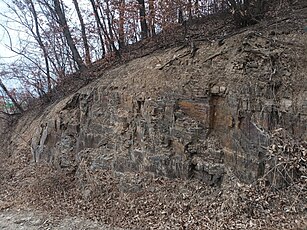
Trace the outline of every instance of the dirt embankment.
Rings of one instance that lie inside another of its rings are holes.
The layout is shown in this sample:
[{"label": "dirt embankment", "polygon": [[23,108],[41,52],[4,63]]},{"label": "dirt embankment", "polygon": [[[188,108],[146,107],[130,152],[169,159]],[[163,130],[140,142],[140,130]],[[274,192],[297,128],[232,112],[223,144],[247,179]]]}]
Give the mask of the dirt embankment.
[{"label": "dirt embankment", "polygon": [[105,72],[97,72],[100,78],[77,92],[49,106],[41,113],[33,111],[20,118],[12,129],[5,156],[0,158],[0,228],[23,229],[58,229],[83,228],[104,229],[101,223],[131,229],[306,229],[307,209],[306,123],[307,119],[307,57],[306,8],[291,10],[277,19],[266,21],[252,27],[234,31],[224,31],[222,26],[211,38],[202,36],[202,32],[193,35],[196,51],[190,44],[157,52]]}]

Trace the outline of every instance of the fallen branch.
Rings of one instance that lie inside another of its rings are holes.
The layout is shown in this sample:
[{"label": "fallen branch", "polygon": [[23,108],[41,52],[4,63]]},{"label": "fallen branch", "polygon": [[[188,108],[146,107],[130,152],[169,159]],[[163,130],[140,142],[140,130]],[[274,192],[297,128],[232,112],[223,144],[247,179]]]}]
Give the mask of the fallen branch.
[{"label": "fallen branch", "polygon": [[258,49],[250,49],[248,50],[244,50],[244,52],[248,52],[253,53],[257,55],[263,56],[267,58],[268,57],[270,56],[262,52]]},{"label": "fallen branch", "polygon": [[174,51],[177,52],[187,47],[187,44],[185,44],[183,45]]},{"label": "fallen branch", "polygon": [[168,65],[172,64],[174,61],[180,59],[178,58],[182,58],[187,56],[192,53],[188,52],[184,52],[186,53],[181,54],[177,56],[176,56],[167,62],[159,68],[159,70],[163,70],[165,66],[166,67]]},{"label": "fallen branch", "polygon": [[220,51],[220,52],[213,55],[212,55],[203,62],[206,62],[215,58],[226,53],[226,51]]},{"label": "fallen branch", "polygon": [[300,47],[304,47],[304,45],[296,43],[285,41],[283,41],[276,39],[271,38],[257,34],[256,36],[267,40],[271,42],[272,43],[278,43],[283,45],[292,46]]}]

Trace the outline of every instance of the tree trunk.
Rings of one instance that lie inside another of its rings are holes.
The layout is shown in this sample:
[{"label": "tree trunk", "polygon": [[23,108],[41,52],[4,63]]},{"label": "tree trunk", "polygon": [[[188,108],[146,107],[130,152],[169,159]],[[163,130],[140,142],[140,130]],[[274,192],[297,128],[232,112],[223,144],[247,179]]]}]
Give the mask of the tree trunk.
[{"label": "tree trunk", "polygon": [[89,47],[88,40],[86,34],[86,30],[83,18],[77,0],[73,0],[74,6],[76,10],[78,17],[78,18],[80,22],[82,37],[83,42],[84,46],[85,54],[85,61],[87,65],[90,65],[91,63],[90,49]]},{"label": "tree trunk", "polygon": [[67,21],[65,15],[64,11],[61,9],[61,5],[59,0],[53,0],[55,9],[55,12],[57,16],[59,25],[60,25],[67,42],[68,45],[72,53],[74,61],[75,61],[77,65],[79,70],[85,69],[86,67],[76,47],[70,32]]},{"label": "tree trunk", "polygon": [[125,33],[124,29],[125,17],[125,0],[121,0],[120,2],[119,11],[119,29],[118,33],[119,35],[119,39],[118,44],[119,42],[119,48],[121,49],[125,47]]},{"label": "tree trunk", "polygon": [[155,36],[156,32],[155,31],[155,13],[154,0],[149,0],[149,19],[150,35],[151,37]]},{"label": "tree trunk", "polygon": [[189,20],[192,20],[192,0],[189,0],[188,3],[188,10]]},{"label": "tree trunk", "polygon": [[144,39],[148,37],[148,27],[146,19],[146,15],[145,2],[144,0],[138,0],[138,2],[140,6],[139,13],[140,17],[141,31],[141,38]]},{"label": "tree trunk", "polygon": [[48,53],[44,44],[43,43],[40,33],[39,28],[38,18],[36,10],[32,0],[29,0],[30,6],[30,10],[33,16],[34,20],[36,34],[34,36],[43,52],[45,64],[46,66],[46,72],[48,88],[48,92],[52,91],[51,82],[50,68],[49,66]]},{"label": "tree trunk", "polygon": [[102,53],[102,58],[104,58],[106,54],[105,43],[103,38],[102,35],[101,31],[104,32],[102,23],[99,17],[99,15],[96,4],[95,4],[94,0],[90,0],[94,14],[97,25],[99,37],[101,43]]},{"label": "tree trunk", "polygon": [[195,0],[194,7],[195,9],[195,13],[194,14],[198,17],[200,13],[199,6],[199,0]]},{"label": "tree trunk", "polygon": [[110,40],[111,45],[111,49],[114,49],[111,51],[115,51],[117,50],[114,43],[115,42],[113,30],[112,26],[113,20],[113,18],[111,18],[111,13],[109,4],[109,0],[104,1],[106,2],[106,12],[107,22],[108,32]]},{"label": "tree trunk", "polygon": [[179,8],[178,11],[178,23],[183,24],[184,21],[183,16],[183,12],[181,8]]},{"label": "tree trunk", "polygon": [[99,8],[98,8],[99,6],[98,1],[96,4],[94,0],[90,0],[90,2],[91,2],[94,13],[98,19],[98,22],[101,29],[104,35],[108,41],[111,45],[111,46],[117,57],[120,57],[120,54],[114,43],[110,37],[110,36],[106,28],[103,24],[103,22],[98,18],[100,18],[99,16],[98,9],[99,9],[101,14],[102,14],[102,10]]},{"label": "tree trunk", "polygon": [[23,108],[21,106],[9,92],[8,90],[1,80],[0,78],[0,86],[6,94],[10,99],[14,105],[21,113],[24,112]]}]

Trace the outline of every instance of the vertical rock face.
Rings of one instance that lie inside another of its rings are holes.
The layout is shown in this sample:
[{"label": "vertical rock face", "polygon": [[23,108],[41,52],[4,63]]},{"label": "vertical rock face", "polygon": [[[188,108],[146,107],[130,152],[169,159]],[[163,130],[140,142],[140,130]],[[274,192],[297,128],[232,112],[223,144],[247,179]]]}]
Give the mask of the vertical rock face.
[{"label": "vertical rock face", "polygon": [[[270,131],[281,127],[287,129],[295,136],[306,140],[307,100],[306,87],[289,88],[296,78],[291,78],[291,67],[286,47],[267,47],[267,43],[253,34],[245,34],[237,38],[236,43],[244,42],[239,49],[226,42],[225,47],[217,47],[201,46],[195,58],[175,58],[173,62],[167,62],[176,51],[172,50],[166,55],[133,61],[127,65],[110,71],[98,81],[80,90],[68,98],[53,106],[49,113],[40,118],[40,125],[32,135],[31,146],[33,157],[36,162],[49,162],[60,168],[76,168],[82,161],[90,162],[89,169],[108,169],[118,173],[135,172],[142,172],[174,178],[195,178],[211,185],[221,184],[226,167],[231,167],[240,179],[246,182],[251,182],[264,173],[266,148],[270,141]],[[208,52],[217,52],[222,53],[213,60],[206,57]],[[246,45],[246,40],[261,48],[256,52]],[[170,64],[162,67],[156,63],[158,58]],[[303,78],[306,84],[306,75],[297,75]],[[271,69],[278,69],[277,73]]]},{"label": "vertical rock face", "polygon": [[175,178],[190,178],[195,177],[209,184],[215,184],[220,182],[224,173],[224,153],[220,146],[215,145],[216,141],[209,137],[211,132],[215,131],[215,125],[220,127],[224,124],[216,125],[213,117],[215,112],[216,106],[209,95],[203,98],[191,99],[179,99],[174,97],[156,98],[146,98],[142,96],[134,98],[124,95],[120,95],[117,91],[109,92],[103,91],[99,87],[79,92],[72,96],[58,114],[40,127],[32,139],[33,158],[38,162],[43,161],[51,162],[62,168],[75,166],[85,157],[92,156],[92,168],[112,169],[117,172],[149,172],[157,176],[165,176]]}]

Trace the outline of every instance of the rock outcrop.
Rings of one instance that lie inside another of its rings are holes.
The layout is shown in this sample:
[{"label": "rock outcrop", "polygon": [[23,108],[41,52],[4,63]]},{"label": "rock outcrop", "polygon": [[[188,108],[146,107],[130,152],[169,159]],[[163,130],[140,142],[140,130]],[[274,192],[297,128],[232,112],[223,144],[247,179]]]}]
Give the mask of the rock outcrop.
[{"label": "rock outcrop", "polygon": [[[256,31],[242,33],[226,39],[222,45],[217,42],[197,44],[198,50],[194,58],[190,56],[189,48],[180,50],[172,49],[135,60],[125,65],[106,72],[96,81],[81,89],[76,93],[51,106],[43,113],[29,119],[20,119],[18,132],[30,143],[34,162],[47,162],[63,169],[78,170],[78,166],[87,161],[89,170],[102,169],[112,170],[119,175],[126,173],[147,173],[154,176],[164,176],[174,178],[196,178],[210,185],[220,185],[229,166],[242,181],[251,182],[264,174],[267,147],[270,143],[270,132],[278,128],[287,129],[294,137],[307,140],[306,126],[307,122],[307,69],[303,64],[306,60],[307,42],[306,33],[295,36],[272,33],[264,35]],[[297,54],[297,59],[293,58],[292,52]],[[18,135],[12,140],[18,142]]]}]

